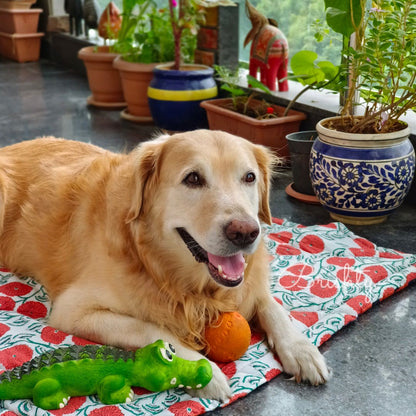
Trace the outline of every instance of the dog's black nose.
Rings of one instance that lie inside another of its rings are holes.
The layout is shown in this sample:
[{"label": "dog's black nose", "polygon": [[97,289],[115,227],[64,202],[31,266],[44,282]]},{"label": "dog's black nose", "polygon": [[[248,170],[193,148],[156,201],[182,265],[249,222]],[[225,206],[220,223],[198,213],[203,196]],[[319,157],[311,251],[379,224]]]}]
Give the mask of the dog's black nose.
[{"label": "dog's black nose", "polygon": [[225,226],[225,230],[226,238],[234,244],[239,247],[245,247],[253,243],[256,239],[259,234],[260,230],[258,224],[254,220],[246,221],[233,220]]}]

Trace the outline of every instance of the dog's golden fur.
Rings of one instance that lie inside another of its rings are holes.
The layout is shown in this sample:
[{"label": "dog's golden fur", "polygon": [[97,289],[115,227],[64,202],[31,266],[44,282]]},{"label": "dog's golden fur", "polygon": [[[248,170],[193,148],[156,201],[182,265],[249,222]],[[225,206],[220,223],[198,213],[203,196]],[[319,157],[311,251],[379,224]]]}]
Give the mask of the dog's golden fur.
[{"label": "dog's golden fur", "polygon": [[[238,310],[249,320],[254,319],[267,333],[270,345],[276,349],[287,371],[314,384],[324,382],[328,377],[326,366],[317,349],[293,329],[286,315],[269,294],[267,255],[259,236],[253,244],[242,248],[247,265],[242,284],[232,288],[218,284],[210,275],[206,264],[196,261],[176,231],[183,226],[207,252],[223,246],[219,255],[231,255],[232,245],[223,235],[224,224],[235,219],[270,223],[269,196],[269,183],[274,157],[266,149],[225,133],[200,130],[157,139],[143,144],[127,154],[116,154],[85,143],[45,137],[0,149],[0,262],[16,273],[33,276],[45,286],[53,302],[50,324],[62,330],[100,342],[134,349],[162,337],[176,345],[179,354],[189,359],[201,358],[195,351],[204,348],[203,334],[206,323],[216,318],[220,312]],[[198,394],[224,400],[230,393],[225,378],[213,363],[214,380]],[[186,175],[195,171],[204,177],[204,183],[195,187],[185,182]],[[248,171],[254,173],[257,180],[253,183],[241,179]]]}]

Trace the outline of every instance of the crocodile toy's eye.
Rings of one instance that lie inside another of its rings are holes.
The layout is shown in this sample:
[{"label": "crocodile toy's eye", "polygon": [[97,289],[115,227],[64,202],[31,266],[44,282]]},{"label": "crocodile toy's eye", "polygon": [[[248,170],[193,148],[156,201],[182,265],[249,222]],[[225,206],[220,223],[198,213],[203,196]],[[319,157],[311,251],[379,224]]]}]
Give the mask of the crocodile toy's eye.
[{"label": "crocodile toy's eye", "polygon": [[175,355],[176,351],[173,345],[167,342],[164,342],[164,345],[167,351],[169,351],[173,354],[171,355]]},{"label": "crocodile toy's eye", "polygon": [[160,352],[163,358],[167,361],[171,362],[173,360],[173,356],[171,352],[168,350],[164,348],[162,348],[161,347]]}]

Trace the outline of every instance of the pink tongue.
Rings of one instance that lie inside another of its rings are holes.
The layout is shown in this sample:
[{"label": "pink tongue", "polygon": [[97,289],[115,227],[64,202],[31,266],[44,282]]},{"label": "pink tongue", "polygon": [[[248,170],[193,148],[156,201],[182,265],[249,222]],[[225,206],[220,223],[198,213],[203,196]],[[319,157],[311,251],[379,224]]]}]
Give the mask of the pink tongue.
[{"label": "pink tongue", "polygon": [[221,266],[222,270],[227,276],[231,278],[235,278],[239,277],[243,274],[245,265],[245,261],[243,255],[240,253],[233,256],[227,257],[216,256],[212,254],[208,253],[208,261],[218,269],[218,266]]}]

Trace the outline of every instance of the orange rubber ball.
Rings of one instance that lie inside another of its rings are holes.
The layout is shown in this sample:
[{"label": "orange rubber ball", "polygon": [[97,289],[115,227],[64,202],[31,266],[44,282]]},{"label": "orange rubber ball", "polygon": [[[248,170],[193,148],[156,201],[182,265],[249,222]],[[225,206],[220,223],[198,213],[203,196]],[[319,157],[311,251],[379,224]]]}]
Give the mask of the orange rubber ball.
[{"label": "orange rubber ball", "polygon": [[207,343],[207,357],[215,361],[222,362],[228,362],[237,360],[246,352],[251,340],[251,333],[249,324],[243,316],[237,312],[226,312],[221,314],[217,322],[211,325],[206,327],[205,334],[205,339]]}]

